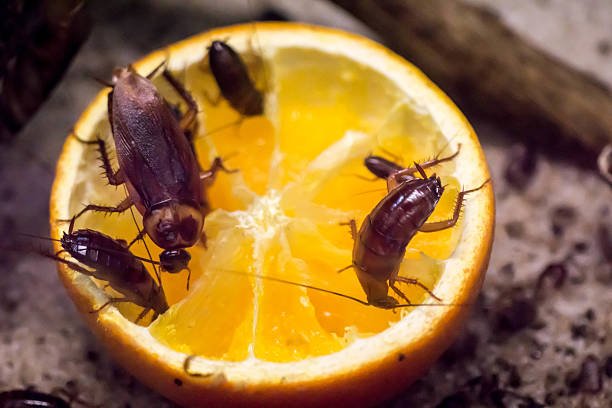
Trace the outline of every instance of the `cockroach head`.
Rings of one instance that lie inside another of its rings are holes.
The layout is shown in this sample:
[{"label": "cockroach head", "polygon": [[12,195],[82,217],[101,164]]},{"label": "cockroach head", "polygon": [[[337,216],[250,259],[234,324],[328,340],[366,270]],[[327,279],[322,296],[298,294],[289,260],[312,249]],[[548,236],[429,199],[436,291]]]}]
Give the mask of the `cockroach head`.
[{"label": "cockroach head", "polygon": [[429,178],[433,183],[433,190],[437,197],[441,197],[444,191],[444,187],[442,184],[440,177],[438,176],[434,173]]},{"label": "cockroach head", "polygon": [[191,256],[186,250],[182,249],[171,249],[163,251],[160,255],[160,260],[161,266],[163,270],[169,273],[177,273],[183,270],[188,268],[189,261],[191,260]]},{"label": "cockroach head", "polygon": [[153,207],[144,215],[144,227],[146,232],[159,247],[166,249],[178,249],[192,246],[198,241],[203,225],[203,215],[196,207],[191,205],[174,201],[169,201]]}]

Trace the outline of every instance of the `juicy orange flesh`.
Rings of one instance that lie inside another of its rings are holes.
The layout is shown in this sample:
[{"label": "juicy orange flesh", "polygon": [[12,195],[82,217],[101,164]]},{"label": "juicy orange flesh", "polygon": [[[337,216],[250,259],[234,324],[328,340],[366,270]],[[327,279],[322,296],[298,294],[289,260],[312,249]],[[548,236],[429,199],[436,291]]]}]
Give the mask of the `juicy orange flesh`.
[{"label": "juicy orange flesh", "polygon": [[[206,218],[207,250],[201,244],[191,248],[191,291],[186,290],[187,272],[163,275],[163,284],[171,309],[150,325],[151,335],[175,350],[210,358],[237,361],[252,358],[273,361],[292,361],[335,352],[356,339],[378,333],[410,312],[410,308],[397,312],[370,307],[327,293],[258,278],[248,274],[272,276],[327,289],[365,300],[365,295],[352,269],[336,272],[351,263],[353,243],[348,226],[339,225],[355,218],[358,225],[386,194],[386,181],[373,179],[363,164],[363,158],[371,153],[387,157],[405,165],[454,152],[456,146],[447,144],[429,115],[399,92],[385,76],[341,57],[308,50],[279,50],[266,66],[268,96],[274,95],[277,103],[264,117],[242,118],[224,101],[213,103],[219,92],[210,75],[195,65],[178,74],[197,100],[201,111],[196,148],[202,168],[207,168],[215,156],[225,157],[226,167],[240,170],[231,174],[220,173],[206,193],[213,210]],[[456,227],[435,233],[418,233],[409,244],[399,275],[418,279],[433,289],[459,238],[460,222]],[[71,200],[73,214],[88,202],[112,204],[126,196],[122,187],[114,191],[90,171],[96,155],[92,148],[84,155],[79,174],[83,174]],[[86,215],[77,222],[77,228],[93,228],[130,241],[138,231],[128,212],[118,216]],[[460,186],[451,175],[455,165],[452,161],[426,171],[439,174],[447,188],[430,221],[450,218]],[[434,301],[419,288],[401,284],[400,288],[413,303]],[[130,304],[117,304],[118,309],[132,321],[142,309]],[[172,103],[181,102],[158,77],[156,84]],[[148,257],[142,242],[132,248],[138,256]],[[162,251],[146,239],[155,260]],[[96,130],[109,134],[107,123],[100,123]],[[136,212],[140,225],[143,218]]]}]

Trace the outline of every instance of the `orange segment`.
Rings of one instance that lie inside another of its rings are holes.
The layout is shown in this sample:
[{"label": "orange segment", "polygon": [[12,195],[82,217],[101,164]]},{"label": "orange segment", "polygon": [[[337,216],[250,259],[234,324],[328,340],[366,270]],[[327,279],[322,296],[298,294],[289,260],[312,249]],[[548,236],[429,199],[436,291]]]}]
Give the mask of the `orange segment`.
[{"label": "orange segment", "polygon": [[[405,166],[462,149],[457,158],[425,171],[439,175],[447,188],[430,221],[450,218],[459,189],[476,187],[489,177],[484,157],[471,127],[456,108],[432,83],[410,64],[371,41],[333,30],[292,24],[257,24],[256,34],[265,68],[265,81],[266,115],[243,119],[224,101],[214,102],[219,92],[203,62],[206,48],[213,39],[226,38],[241,54],[249,50],[254,31],[252,25],[233,27],[203,34],[155,52],[133,66],[145,74],[165,58],[199,104],[198,129],[194,142],[201,167],[206,170],[215,157],[223,157],[226,167],[239,172],[221,173],[205,191],[212,210],[206,217],[204,229],[208,244],[191,247],[191,289],[186,289],[187,272],[163,274],[162,281],[171,308],[149,325],[132,323],[141,309],[130,304],[107,307],[95,316],[87,312],[108,298],[102,286],[60,265],[60,276],[85,317],[122,364],[151,387],[185,406],[226,405],[303,405],[374,404],[416,379],[450,343],[467,314],[467,307],[434,306],[384,310],[365,305],[365,295],[352,269],[337,272],[352,262],[353,242],[347,222],[354,218],[358,226],[387,193],[385,180],[372,180],[362,161],[369,154],[381,155]],[[490,251],[493,222],[493,198],[490,184],[471,196],[456,227],[435,233],[418,233],[409,244],[398,275],[419,280],[446,303],[470,304],[478,292]],[[116,203],[126,196],[122,188],[113,191],[95,173],[93,150],[69,137],[59,163],[51,204],[51,220],[70,217],[85,203]],[[91,228],[130,241],[138,231],[129,213],[114,218],[91,214],[78,220],[77,228]],[[110,135],[106,115],[106,94],[99,95],[74,127],[81,138]],[[414,285],[397,284],[412,303],[437,303],[426,291]],[[184,105],[159,77],[154,81],[172,104]],[[146,248],[138,242],[133,251],[141,257],[149,257]],[[162,251],[147,240],[153,259]],[[53,237],[59,237],[61,226],[52,222]],[[264,277],[283,279],[294,284],[269,280]],[[182,367],[189,355],[189,369],[189,373]]]}]

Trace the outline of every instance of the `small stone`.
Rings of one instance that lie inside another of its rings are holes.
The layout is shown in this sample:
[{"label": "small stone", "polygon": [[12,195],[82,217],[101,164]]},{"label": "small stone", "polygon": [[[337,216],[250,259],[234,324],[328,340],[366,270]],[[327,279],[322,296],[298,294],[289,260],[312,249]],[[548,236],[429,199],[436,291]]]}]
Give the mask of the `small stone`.
[{"label": "small stone", "polygon": [[571,395],[580,392],[595,394],[602,391],[603,381],[599,366],[599,361],[595,355],[588,355],[583,362],[579,373],[568,373],[566,377],[566,384],[569,389]]},{"label": "small stone", "polygon": [[506,232],[509,237],[513,239],[519,239],[523,237],[525,233],[523,223],[519,221],[513,221],[506,223],[504,226]]},{"label": "small stone", "polygon": [[518,372],[518,370],[516,366],[512,365],[510,369],[508,381],[508,385],[513,388],[517,388],[521,386],[522,384],[522,378]]},{"label": "small stone", "polygon": [[534,298],[540,298],[547,287],[551,287],[559,290],[564,284],[568,275],[568,271],[564,264],[560,263],[552,263],[547,265],[539,275],[534,290]]},{"label": "small stone", "polygon": [[572,339],[577,340],[575,339],[584,338],[587,336],[588,329],[586,325],[584,324],[572,324],[571,327]]},{"label": "small stone", "polygon": [[508,263],[506,264],[505,264],[500,268],[499,273],[511,281],[514,278],[515,274],[514,264],[512,263]]},{"label": "small stone", "polygon": [[612,378],[612,355],[609,355],[606,359],[606,361],[604,365],[604,371],[607,377]]},{"label": "small stone", "polygon": [[502,296],[500,304],[495,313],[495,322],[498,329],[511,332],[515,332],[529,326],[536,320],[537,314],[537,310],[533,301],[532,300],[521,295],[515,296],[509,295],[511,296]]},{"label": "small stone", "polygon": [[582,241],[580,242],[576,242],[574,245],[574,250],[579,253],[583,253],[587,251],[589,247],[588,243]]},{"label": "small stone", "polygon": [[563,205],[557,207],[552,210],[551,217],[551,230],[555,236],[562,236],[566,228],[570,226],[576,221],[577,217],[576,210],[572,207]]},{"label": "small stone", "polygon": [[612,262],[612,229],[609,224],[600,224],[597,229],[597,233],[600,249],[604,257],[608,262]]},{"label": "small stone", "polygon": [[604,56],[608,56],[612,50],[612,44],[609,40],[605,39],[601,39],[597,44],[597,50],[600,55]]},{"label": "small stone", "polygon": [[99,353],[93,350],[88,350],[86,353],[86,359],[91,362],[97,362],[99,359]]},{"label": "small stone", "polygon": [[466,407],[471,405],[471,400],[465,391],[460,391],[456,393],[448,396],[443,399],[435,408],[461,408]]},{"label": "small stone", "polygon": [[463,359],[469,359],[474,356],[479,343],[479,339],[477,335],[470,331],[461,334],[457,340],[452,345],[442,356],[441,361],[448,365],[451,365]]}]

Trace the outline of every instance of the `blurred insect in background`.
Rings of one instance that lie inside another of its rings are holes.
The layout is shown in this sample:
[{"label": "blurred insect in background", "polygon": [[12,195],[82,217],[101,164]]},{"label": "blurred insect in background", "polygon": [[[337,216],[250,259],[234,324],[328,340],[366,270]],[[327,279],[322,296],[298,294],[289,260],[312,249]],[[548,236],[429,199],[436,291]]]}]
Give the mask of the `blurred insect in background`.
[{"label": "blurred insect in background", "polygon": [[[91,404],[81,399],[76,395],[62,388],[57,388],[49,394],[29,389],[18,389],[0,392],[0,408],[70,408],[72,404],[77,404],[81,406],[92,408],[100,406]],[[67,398],[68,401],[62,398],[63,397]]]}]

